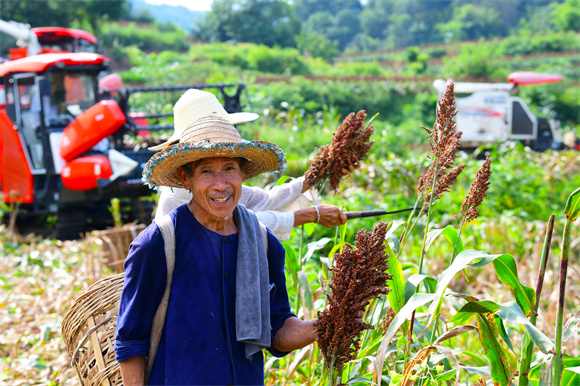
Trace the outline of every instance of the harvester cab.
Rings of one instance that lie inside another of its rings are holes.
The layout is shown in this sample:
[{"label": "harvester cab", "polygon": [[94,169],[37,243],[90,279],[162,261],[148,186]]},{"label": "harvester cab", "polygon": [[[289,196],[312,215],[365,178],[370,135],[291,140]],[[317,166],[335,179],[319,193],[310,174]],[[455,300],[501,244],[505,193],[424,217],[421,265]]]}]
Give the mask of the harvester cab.
[{"label": "harvester cab", "polygon": [[[194,88],[217,88],[225,95],[225,88],[237,87],[237,92],[229,98],[226,107],[230,112],[240,111],[239,96],[244,84],[197,85],[162,87],[123,88],[112,93],[99,90],[99,79],[108,72],[107,57],[94,53],[46,53],[0,64],[0,187],[2,199],[6,204],[17,205],[20,219],[30,219],[40,215],[56,215],[56,237],[63,239],[78,237],[79,233],[90,228],[102,228],[113,223],[109,206],[112,198],[125,199],[125,222],[139,219],[144,222],[150,221],[154,203],[151,199],[153,192],[141,182],[142,169],[153,153],[147,147],[155,144],[152,140],[146,141],[137,137],[137,133],[174,128],[169,118],[173,115],[165,112],[139,113],[130,112],[131,108],[145,106],[147,101],[158,102],[165,99],[163,106],[172,106],[180,95],[174,92]],[[149,124],[160,121],[165,124]]]},{"label": "harvester cab", "polygon": [[[456,98],[457,114],[455,118],[457,130],[462,132],[461,145],[463,149],[472,149],[497,142],[512,140],[520,141],[534,150],[541,151],[563,148],[563,139],[559,121],[553,118],[537,117],[530,110],[525,101],[511,94],[520,86],[557,82],[563,80],[562,76],[554,74],[542,74],[527,72],[512,73],[508,78],[510,83],[488,83],[454,82],[455,95],[462,94],[467,96]],[[440,96],[446,91],[446,81],[439,79],[434,82],[434,86]]]},{"label": "harvester cab", "polygon": [[0,32],[15,38],[18,47],[11,48],[9,54],[10,60],[14,60],[43,53],[90,52],[94,53],[98,51],[97,38],[93,35],[85,31],[76,29],[59,27],[47,27],[31,28],[30,25],[13,21],[8,21],[0,20]]}]

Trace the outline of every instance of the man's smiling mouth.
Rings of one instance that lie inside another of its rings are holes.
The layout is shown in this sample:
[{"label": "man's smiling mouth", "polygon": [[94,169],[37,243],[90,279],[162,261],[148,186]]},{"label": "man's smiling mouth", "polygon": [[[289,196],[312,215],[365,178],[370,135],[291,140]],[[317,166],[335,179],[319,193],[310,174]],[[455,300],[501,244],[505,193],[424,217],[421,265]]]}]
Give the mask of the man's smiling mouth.
[{"label": "man's smiling mouth", "polygon": [[219,203],[223,203],[227,201],[231,196],[229,194],[228,196],[220,198],[216,197],[212,197],[211,199],[216,202]]}]

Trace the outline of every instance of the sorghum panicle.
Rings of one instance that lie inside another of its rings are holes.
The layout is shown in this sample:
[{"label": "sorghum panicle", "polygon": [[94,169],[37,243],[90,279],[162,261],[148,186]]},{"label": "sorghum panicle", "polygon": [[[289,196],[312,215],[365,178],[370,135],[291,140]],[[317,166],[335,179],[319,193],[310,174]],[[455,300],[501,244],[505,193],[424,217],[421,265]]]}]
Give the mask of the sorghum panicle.
[{"label": "sorghum panicle", "polygon": [[356,235],[355,250],[347,246],[342,252],[335,255],[335,265],[331,268],[333,276],[328,295],[328,306],[318,313],[318,319],[315,324],[318,345],[325,358],[326,366],[330,368],[334,357],[334,369],[340,371],[345,363],[355,358],[360,346],[360,334],[367,329],[374,329],[372,325],[356,320],[360,311],[364,311],[371,300],[388,293],[387,281],[393,278],[385,272],[388,267],[384,244],[387,224],[380,222],[371,233],[361,229]]},{"label": "sorghum panicle", "polygon": [[[457,113],[455,104],[454,89],[453,83],[451,81],[447,86],[446,92],[438,103],[437,116],[433,129],[429,129],[423,126],[421,126],[429,135],[429,145],[432,153],[429,157],[432,161],[431,165],[425,173],[419,178],[417,188],[418,193],[425,196],[424,203],[429,204],[431,195],[435,200],[441,197],[444,192],[448,191],[459,175],[465,166],[453,166],[457,157],[457,153],[460,144],[459,140],[462,134],[460,131],[455,131],[456,125],[454,118]],[[429,194],[428,193],[433,186],[434,178],[436,181],[434,191]],[[423,210],[426,209],[424,204]]]},{"label": "sorghum panicle", "polygon": [[305,175],[305,182],[310,186],[314,186],[320,182],[327,179],[332,189],[336,190],[341,180],[346,175],[343,171],[355,166],[365,159],[373,142],[369,142],[370,138],[374,131],[372,124],[366,127],[364,125],[367,115],[363,109],[356,114],[352,113],[347,116],[334,134],[330,145],[321,147],[318,156],[313,160],[309,162],[310,166]]},{"label": "sorghum panicle", "polygon": [[462,206],[461,213],[464,218],[465,224],[477,218],[479,213],[477,207],[482,203],[490,184],[491,168],[490,170],[491,160],[490,156],[486,158],[480,169],[479,169]]}]

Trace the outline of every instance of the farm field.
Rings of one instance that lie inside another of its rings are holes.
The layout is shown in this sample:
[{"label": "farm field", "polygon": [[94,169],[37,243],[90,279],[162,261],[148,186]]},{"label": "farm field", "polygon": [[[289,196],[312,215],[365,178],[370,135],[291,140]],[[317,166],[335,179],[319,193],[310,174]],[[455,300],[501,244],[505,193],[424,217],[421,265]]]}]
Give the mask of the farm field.
[{"label": "farm field", "polygon": [[[283,176],[258,177],[248,183],[268,188],[304,174],[318,147],[329,144],[335,131],[349,113],[364,110],[374,119],[373,145],[363,164],[334,191],[322,189],[322,201],[351,211],[381,209],[392,210],[415,207],[415,211],[377,218],[354,219],[336,230],[310,224],[294,230],[286,249],[286,276],[293,313],[307,319],[315,318],[327,305],[335,273],[330,269],[350,247],[361,249],[355,238],[359,231],[379,232],[379,221],[387,222],[384,252],[388,257],[389,293],[370,300],[363,320],[375,328],[363,331],[351,361],[340,368],[330,366],[321,347],[315,343],[283,358],[265,356],[266,385],[386,384],[403,386],[410,379],[421,385],[513,383],[524,386],[522,374],[527,374],[531,385],[544,385],[554,365],[564,368],[562,384],[580,384],[580,341],[577,329],[580,322],[580,230],[577,219],[580,211],[580,151],[568,150],[533,151],[518,142],[495,143],[471,152],[455,151],[448,165],[432,147],[438,143],[432,132],[447,126],[436,118],[437,95],[431,82],[438,78],[472,81],[504,82],[510,72],[530,69],[565,74],[564,82],[520,88],[518,94],[538,116],[549,109],[558,115],[564,132],[580,132],[580,48],[577,34],[554,34],[521,41],[550,41],[559,51],[514,52],[516,44],[507,40],[415,48],[431,57],[421,61],[410,50],[342,56],[332,63],[299,55],[293,50],[243,44],[213,44],[192,46],[188,52],[145,53],[136,47],[116,47],[114,68],[128,85],[145,85],[245,82],[244,108],[261,114],[260,120],[239,127],[244,137],[275,142],[287,153],[288,167]],[[100,259],[102,241],[88,234],[80,240],[66,242],[34,235],[18,235],[8,225],[13,207],[1,206],[0,239],[0,385],[78,385],[61,333],[62,319],[74,299],[98,279],[116,273]],[[138,100],[139,111],[171,109],[172,95]],[[565,297],[560,297],[560,259],[569,261]],[[537,274],[546,255],[541,295],[536,299]],[[444,188],[436,182],[462,169]],[[552,360],[554,350],[566,355],[561,363]],[[546,238],[552,214],[553,234]]]}]

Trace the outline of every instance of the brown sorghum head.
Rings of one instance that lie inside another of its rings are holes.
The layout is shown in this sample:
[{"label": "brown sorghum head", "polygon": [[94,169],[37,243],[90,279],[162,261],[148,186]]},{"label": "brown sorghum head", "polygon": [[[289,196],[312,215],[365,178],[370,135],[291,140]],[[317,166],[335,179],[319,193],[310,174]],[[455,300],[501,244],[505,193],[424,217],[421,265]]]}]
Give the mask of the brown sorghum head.
[{"label": "brown sorghum head", "polygon": [[445,94],[438,103],[436,123],[432,129],[421,126],[429,135],[429,144],[431,151],[429,157],[431,160],[431,164],[426,172],[419,178],[417,188],[420,197],[424,197],[423,209],[426,209],[432,196],[434,201],[441,197],[444,192],[449,191],[451,187],[465,166],[465,165],[454,166],[460,144],[459,140],[462,134],[461,132],[455,131],[456,125],[454,118],[457,113],[455,104],[454,89],[453,83],[449,82]]},{"label": "brown sorghum head", "polygon": [[381,327],[385,330],[387,330],[391,324],[393,320],[396,315],[395,311],[389,306],[386,310],[385,314],[382,319],[382,323]]},{"label": "brown sorghum head", "polygon": [[[466,166],[466,164],[461,164],[456,166],[447,173],[442,175],[437,181],[435,187],[432,192],[433,198],[433,203],[437,200],[442,196],[444,192],[449,192],[452,185],[456,182],[457,178]],[[430,200],[430,194],[428,194],[424,200],[428,203]]]},{"label": "brown sorghum head", "polygon": [[352,113],[347,116],[334,134],[330,145],[321,147],[318,156],[313,160],[309,162],[310,166],[305,175],[305,181],[307,185],[312,186],[323,183],[328,182],[332,189],[336,190],[342,178],[346,175],[343,170],[347,171],[358,164],[365,159],[373,142],[369,142],[370,138],[374,131],[372,125],[364,126],[367,115],[363,109],[356,114]]},{"label": "brown sorghum head", "polygon": [[386,282],[393,277],[385,272],[388,267],[384,244],[387,227],[386,223],[380,222],[371,233],[360,229],[356,237],[355,249],[346,246],[342,253],[335,254],[335,265],[331,268],[333,276],[328,295],[328,306],[318,313],[318,319],[315,324],[318,345],[325,358],[326,366],[330,368],[334,358],[334,369],[338,371],[349,361],[354,358],[360,347],[360,335],[364,330],[374,328],[373,326],[356,320],[360,311],[364,311],[371,300],[389,292]]},{"label": "brown sorghum head", "polygon": [[463,221],[467,223],[477,218],[479,213],[477,207],[482,203],[490,184],[489,180],[492,172],[490,168],[491,162],[491,158],[487,157],[486,158],[480,169],[479,169],[462,206],[461,213],[464,218]]}]

